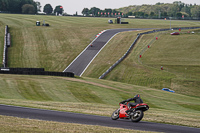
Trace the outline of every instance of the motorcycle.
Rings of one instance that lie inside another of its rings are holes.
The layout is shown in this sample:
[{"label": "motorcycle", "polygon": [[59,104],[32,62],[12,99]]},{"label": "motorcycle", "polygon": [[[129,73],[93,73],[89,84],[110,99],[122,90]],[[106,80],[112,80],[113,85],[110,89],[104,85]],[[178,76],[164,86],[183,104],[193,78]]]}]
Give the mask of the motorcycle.
[{"label": "motorcycle", "polygon": [[[128,104],[130,102],[126,102],[124,103],[119,103],[120,107],[120,108],[116,110],[112,113],[111,118],[112,120],[116,120],[120,118],[121,119],[131,119],[132,122],[138,122],[143,119],[144,114],[143,112],[148,110],[149,108],[149,106],[147,104],[143,103],[132,103],[130,109],[129,109]],[[130,110],[129,111],[127,114],[127,110]]]}]

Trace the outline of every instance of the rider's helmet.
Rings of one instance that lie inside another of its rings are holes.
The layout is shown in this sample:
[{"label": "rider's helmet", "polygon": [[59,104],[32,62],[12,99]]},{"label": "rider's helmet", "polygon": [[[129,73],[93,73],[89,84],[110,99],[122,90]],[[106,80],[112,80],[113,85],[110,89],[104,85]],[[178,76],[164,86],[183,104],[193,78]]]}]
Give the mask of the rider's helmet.
[{"label": "rider's helmet", "polygon": [[135,94],[134,100],[135,98],[135,103],[143,103],[143,100],[141,99],[139,94],[137,94],[136,96]]},{"label": "rider's helmet", "polygon": [[138,94],[133,97],[135,98],[140,98],[140,95]]}]

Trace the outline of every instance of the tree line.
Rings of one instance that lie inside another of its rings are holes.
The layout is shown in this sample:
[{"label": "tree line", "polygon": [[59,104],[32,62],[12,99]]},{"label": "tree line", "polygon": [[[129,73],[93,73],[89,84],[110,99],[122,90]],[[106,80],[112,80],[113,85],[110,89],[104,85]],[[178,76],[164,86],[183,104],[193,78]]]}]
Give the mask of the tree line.
[{"label": "tree line", "polygon": [[106,17],[119,16],[119,15],[123,17],[134,16],[138,18],[166,18],[170,17],[183,18],[191,17],[196,18],[200,18],[200,5],[195,5],[182,3],[181,1],[176,1],[172,3],[161,3],[159,2],[154,5],[145,5],[145,4],[140,6],[136,5],[121,8],[117,9],[108,9],[102,10],[98,8],[94,7],[90,8],[92,9],[85,8],[82,10],[82,14],[85,16],[102,16]]},{"label": "tree line", "polygon": [[135,5],[118,9],[120,11],[125,13],[126,14],[131,16],[132,15],[137,17],[156,18],[164,18],[169,17],[184,18],[191,17],[196,18],[200,18],[200,5],[192,4],[187,4],[183,3],[180,1],[174,1],[174,2],[170,4],[171,3],[161,3],[159,2],[154,5],[145,5],[137,6]]},{"label": "tree line", "polygon": [[[0,0],[0,12],[7,13],[17,13],[22,14],[20,13],[25,14],[36,14],[41,11],[41,6],[40,2],[39,2],[32,0]],[[43,12],[47,14],[51,14],[54,11],[54,13],[58,15],[63,13],[63,7],[59,5],[60,6],[56,6],[54,10],[53,10],[52,6],[50,4],[46,4],[44,7]]]},{"label": "tree line", "polygon": [[52,14],[53,13],[57,15],[62,14],[63,14],[63,10],[64,11],[62,6],[60,5],[56,6],[54,10],[53,11],[53,6],[52,8],[51,4],[46,4],[44,7],[43,12],[47,14]]},{"label": "tree line", "polygon": [[0,0],[0,10],[1,12],[10,13],[22,13],[33,14],[37,13],[40,9],[41,5],[40,7],[40,2],[36,2],[33,0]]},{"label": "tree line", "polygon": [[[200,19],[200,5],[193,4],[187,4],[183,3],[180,1],[176,1],[172,3],[161,3],[159,2],[154,5],[145,5],[145,4],[140,6],[136,5],[134,5],[117,9],[106,9],[102,10],[96,7],[93,7],[89,9],[85,8],[81,11],[84,16],[111,17],[121,16],[122,17],[134,16],[138,18],[167,18],[171,17],[182,18],[187,18],[191,17]],[[0,0],[0,12],[11,13],[35,14],[41,11],[41,3],[33,0]],[[46,4],[43,9],[43,12],[47,14],[57,14],[55,15],[63,14],[63,7],[60,5],[55,7],[55,9],[50,5],[52,4]]]}]

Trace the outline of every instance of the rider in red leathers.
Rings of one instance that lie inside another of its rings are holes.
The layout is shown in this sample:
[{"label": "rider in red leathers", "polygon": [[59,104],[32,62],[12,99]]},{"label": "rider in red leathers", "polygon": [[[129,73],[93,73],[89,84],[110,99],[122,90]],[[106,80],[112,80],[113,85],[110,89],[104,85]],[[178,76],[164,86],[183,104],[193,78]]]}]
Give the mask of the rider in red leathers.
[{"label": "rider in red leathers", "polygon": [[[135,106],[140,103],[143,103],[143,100],[141,99],[139,94],[136,95],[132,98],[130,98],[119,103],[121,103],[122,104],[126,102],[130,102],[128,104],[129,110],[126,111],[127,115],[128,114],[132,111],[134,111],[130,108],[134,106]],[[131,103],[130,101],[135,101],[135,103]]]}]

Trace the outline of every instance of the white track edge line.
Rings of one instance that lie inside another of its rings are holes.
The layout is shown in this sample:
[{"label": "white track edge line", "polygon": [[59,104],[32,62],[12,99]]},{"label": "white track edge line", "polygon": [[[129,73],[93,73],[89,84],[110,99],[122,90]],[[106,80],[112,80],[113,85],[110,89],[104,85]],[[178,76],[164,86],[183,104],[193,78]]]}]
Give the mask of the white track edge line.
[{"label": "white track edge line", "polygon": [[75,62],[78,57],[79,59],[79,55],[80,57],[82,53],[85,52],[88,47],[101,35],[108,30],[103,30],[103,32],[92,41],[80,54],[66,67],[68,68],[64,68],[66,69],[62,72],[64,72]]},{"label": "white track edge line", "polygon": [[98,52],[88,64],[81,74],[80,73],[80,78],[82,75],[86,70],[92,62],[101,51],[110,41],[113,37],[120,33],[121,32],[118,32],[112,36],[106,43]]}]

